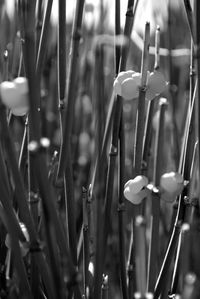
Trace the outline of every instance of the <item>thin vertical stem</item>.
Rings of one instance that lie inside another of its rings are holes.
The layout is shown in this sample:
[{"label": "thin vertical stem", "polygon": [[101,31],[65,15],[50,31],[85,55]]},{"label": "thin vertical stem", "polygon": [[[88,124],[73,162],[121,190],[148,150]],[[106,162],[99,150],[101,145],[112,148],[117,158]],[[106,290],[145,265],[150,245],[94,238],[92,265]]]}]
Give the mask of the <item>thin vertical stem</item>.
[{"label": "thin vertical stem", "polygon": [[[200,24],[200,2],[196,0],[195,3],[195,19],[196,25],[195,30],[196,28],[195,41],[195,51],[196,59],[196,63],[197,81],[198,79],[197,88],[197,99],[196,103],[197,115],[197,137],[199,141],[200,139],[200,57],[199,53],[200,49],[200,36],[199,32]],[[199,157],[198,161],[199,165],[199,174],[200,172],[200,145],[199,148]]]},{"label": "thin vertical stem", "polygon": [[[115,38],[120,35],[121,31],[120,13],[120,0],[115,0]],[[115,71],[116,75],[118,74],[120,59],[120,51],[121,53],[120,47],[119,45],[115,45]]]},{"label": "thin vertical stem", "polygon": [[136,128],[135,144],[134,149],[134,169],[135,175],[136,175],[140,174],[141,170],[142,155],[143,149],[143,136],[144,130],[145,108],[145,101],[146,87],[147,73],[149,61],[149,57],[150,35],[150,24],[147,22],[145,26],[144,41],[144,46],[142,55],[141,68],[141,86],[139,90],[138,107],[137,111]]},{"label": "thin vertical stem", "polygon": [[38,77],[40,78],[42,71],[44,60],[47,48],[48,34],[49,26],[50,22],[50,18],[53,0],[48,0],[46,6],[45,13],[43,21],[41,33],[40,35],[40,39],[38,47],[37,57],[36,62],[36,69]]},{"label": "thin vertical stem", "polygon": [[125,244],[125,239],[124,232],[125,234],[124,217],[125,206],[124,201],[124,196],[123,192],[124,190],[125,176],[124,171],[125,173],[125,140],[124,129],[123,116],[122,114],[119,135],[119,184],[118,205],[118,218],[119,240],[119,244],[120,266],[120,274],[121,284],[123,299],[127,299],[128,297],[127,281],[126,276],[126,263]]},{"label": "thin vertical stem", "polygon": [[77,1],[76,13],[73,25],[72,34],[72,39],[70,53],[70,57],[68,69],[69,69],[68,74],[67,86],[66,88],[67,100],[66,98],[67,105],[64,116],[64,125],[63,140],[61,148],[58,171],[58,178],[62,177],[65,171],[67,164],[71,162],[68,157],[68,153],[70,149],[71,143],[70,141],[74,116],[75,97],[76,93],[76,85],[78,66],[78,62],[79,44],[81,36],[80,31],[81,33],[82,18],[83,14],[84,0],[80,0],[82,1]]},{"label": "thin vertical stem", "polygon": [[[148,278],[147,289],[149,292],[153,292],[156,282],[158,265],[157,265],[159,249],[159,228],[160,206],[160,197],[158,192],[155,187],[156,191],[152,190],[152,205],[151,228],[151,233],[149,253],[148,270]],[[155,148],[154,171],[154,176],[153,180],[156,187],[159,186],[161,172],[161,166],[163,154],[162,150],[164,138],[163,139],[164,131],[164,127],[165,111],[167,104],[167,102],[161,99],[159,104],[160,108],[159,113],[159,123],[156,134]]]}]

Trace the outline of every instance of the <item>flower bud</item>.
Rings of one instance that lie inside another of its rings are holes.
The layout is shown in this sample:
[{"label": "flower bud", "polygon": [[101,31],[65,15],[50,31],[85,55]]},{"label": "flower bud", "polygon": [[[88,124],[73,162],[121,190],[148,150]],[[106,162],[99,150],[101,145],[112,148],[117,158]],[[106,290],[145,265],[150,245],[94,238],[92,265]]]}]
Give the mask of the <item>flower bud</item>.
[{"label": "flower bud", "polygon": [[121,96],[121,86],[122,82],[126,79],[131,78],[131,77],[135,72],[131,70],[127,70],[129,71],[123,71],[119,73],[115,80],[113,85],[115,93],[116,94]]},{"label": "flower bud", "polygon": [[28,101],[28,86],[27,79],[23,77],[17,77],[17,78],[12,81],[13,82],[7,81],[5,81],[0,84],[0,90],[2,101],[11,111],[14,115],[18,116],[22,116],[26,114],[27,113],[29,108]]},{"label": "flower bud", "polygon": [[154,72],[150,73],[148,80],[147,86],[146,97],[148,100],[152,100],[158,95],[162,93],[166,88],[168,84],[165,80],[164,76],[163,75],[160,71],[156,71],[156,69]]},{"label": "flower bud", "polygon": [[182,191],[184,186],[184,181],[182,175],[178,173],[174,172],[170,172],[162,175],[160,180],[160,184],[162,195],[162,199],[163,199],[170,202],[176,199],[174,198],[179,195]]},{"label": "flower bud", "polygon": [[17,88],[19,93],[22,94],[28,94],[28,83],[27,78],[23,77],[18,77],[14,79],[13,82]]},{"label": "flower bud", "polygon": [[1,99],[4,105],[10,108],[13,106],[13,102],[14,100],[17,95],[17,89],[16,85],[12,82],[8,81],[3,81],[0,85],[0,91]]},{"label": "flower bud", "polygon": [[125,184],[124,189],[124,194],[125,198],[134,204],[140,204],[145,197],[146,197],[147,193],[146,187],[148,183],[148,179],[144,176],[142,176],[140,175],[131,180],[130,180]]},{"label": "flower bud", "polygon": [[130,78],[126,79],[122,82],[121,87],[121,95],[124,99],[129,100],[134,99],[132,98],[137,98],[139,94],[139,90],[135,80],[133,78]]},{"label": "flower bud", "polygon": [[27,106],[21,106],[23,107],[19,107],[13,108],[11,110],[12,114],[16,116],[23,116],[28,113],[29,109],[29,107]]}]

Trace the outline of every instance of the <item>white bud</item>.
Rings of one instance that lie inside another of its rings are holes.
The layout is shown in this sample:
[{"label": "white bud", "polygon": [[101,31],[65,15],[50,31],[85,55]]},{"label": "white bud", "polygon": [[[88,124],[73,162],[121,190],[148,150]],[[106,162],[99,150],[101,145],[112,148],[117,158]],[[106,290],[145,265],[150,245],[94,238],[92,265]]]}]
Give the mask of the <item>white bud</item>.
[{"label": "white bud", "polygon": [[23,77],[19,77],[17,78],[11,82],[9,81],[5,81],[0,84],[0,90],[2,101],[11,111],[14,115],[19,116],[25,115],[28,111],[29,110],[28,99],[28,88],[27,79]]},{"label": "white bud", "polygon": [[162,193],[162,199],[166,200],[167,201],[171,202],[176,199],[174,198],[177,196],[182,192],[184,185],[184,181],[182,175],[178,173],[174,172],[170,172],[162,175],[160,181],[160,185]]},{"label": "white bud", "polygon": [[125,198],[134,204],[140,204],[142,200],[146,197],[147,193],[147,189],[143,187],[146,187],[148,183],[148,179],[144,176],[138,176],[131,180],[130,180],[125,184],[124,189],[124,194]]},{"label": "white bud", "polygon": [[27,114],[29,110],[29,107],[27,106],[21,106],[23,107],[18,107],[11,109],[12,114],[16,116],[23,116]]},{"label": "white bud", "polygon": [[155,71],[151,73],[148,79],[148,84],[147,86],[146,97],[149,101],[150,100],[154,99],[157,95],[161,94],[166,88],[168,84],[165,80],[164,76],[163,75],[160,71]]},{"label": "white bud", "polygon": [[17,88],[19,93],[22,94],[27,94],[28,92],[28,83],[27,78],[23,77],[18,77],[13,80],[13,81]]},{"label": "white bud", "polygon": [[0,91],[2,102],[9,108],[11,108],[13,106],[16,99],[17,98],[18,100],[18,95],[16,86],[13,82],[7,81],[3,81],[0,85]]},{"label": "white bud", "polygon": [[116,94],[121,96],[121,86],[122,82],[126,79],[131,78],[131,77],[135,72],[131,70],[127,70],[129,71],[123,71],[119,73],[114,82],[113,86],[115,93]]},{"label": "white bud", "polygon": [[127,79],[126,79],[122,82],[121,87],[121,95],[124,99],[129,100],[135,98],[137,98],[139,94],[139,90],[135,80],[133,78],[129,78]]}]

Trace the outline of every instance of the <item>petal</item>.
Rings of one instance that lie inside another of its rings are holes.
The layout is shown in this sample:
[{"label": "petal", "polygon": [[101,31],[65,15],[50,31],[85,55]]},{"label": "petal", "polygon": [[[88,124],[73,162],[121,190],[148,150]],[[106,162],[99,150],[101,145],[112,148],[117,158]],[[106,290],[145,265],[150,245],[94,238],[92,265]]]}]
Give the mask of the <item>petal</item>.
[{"label": "petal", "polygon": [[129,71],[124,71],[119,73],[117,77],[117,79],[120,84],[126,79],[131,78],[131,77],[135,72],[131,70],[127,70]]},{"label": "petal", "polygon": [[114,91],[116,95],[120,95],[121,97],[121,82],[120,84],[117,78],[116,78],[113,85]]},{"label": "petal", "polygon": [[137,85],[134,79],[132,78],[127,78],[129,79],[126,79],[122,82],[121,87],[121,96],[125,99],[129,100],[135,98],[137,98],[139,94],[139,90]]},{"label": "petal", "polygon": [[167,82],[166,82],[164,77],[162,73],[159,71],[155,71],[151,73],[148,80],[148,87],[152,92],[152,94],[155,93],[155,95],[159,95],[161,93],[165,90],[167,86]]},{"label": "petal", "polygon": [[140,192],[136,194],[129,192],[129,188],[127,188],[124,190],[124,194],[125,198],[133,204],[137,204],[136,205],[141,203],[143,199],[147,196],[147,190],[145,189],[141,190]]},{"label": "petal", "polygon": [[135,72],[132,76],[132,77],[135,81],[137,86],[139,87],[141,84],[141,74],[137,72]]},{"label": "petal", "polygon": [[169,172],[162,175],[160,181],[160,185],[164,191],[168,192],[169,193],[173,193],[178,195],[182,190],[184,186],[184,181],[181,175],[177,173],[173,172]]},{"label": "petal", "polygon": [[28,92],[28,83],[27,78],[23,77],[18,77],[14,79],[13,82],[16,86],[19,93],[20,94],[27,94]]},{"label": "petal", "polygon": [[137,176],[133,179],[128,181],[125,185],[125,188],[129,188],[129,192],[133,194],[136,194],[140,192],[142,188],[144,188],[148,183],[148,179],[144,176],[141,175]]},{"label": "petal", "polygon": [[16,107],[12,109],[11,110],[12,114],[16,116],[23,116],[27,114],[29,110],[29,107],[28,106],[24,106],[22,107]]},{"label": "petal", "polygon": [[3,81],[0,85],[0,91],[2,102],[9,108],[11,108],[17,100],[18,102],[20,98],[18,94],[17,89],[14,83],[9,81]]}]

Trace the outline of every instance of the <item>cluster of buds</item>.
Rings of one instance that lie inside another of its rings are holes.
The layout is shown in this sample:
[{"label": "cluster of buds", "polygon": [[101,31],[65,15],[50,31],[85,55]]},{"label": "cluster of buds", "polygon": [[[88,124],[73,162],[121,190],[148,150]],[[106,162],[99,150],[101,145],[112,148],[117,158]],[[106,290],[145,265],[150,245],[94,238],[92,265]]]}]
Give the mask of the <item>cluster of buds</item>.
[{"label": "cluster of buds", "polygon": [[[129,71],[120,72],[116,78],[113,85],[115,94],[122,96],[124,99],[129,100],[138,98],[139,94],[139,89],[141,85],[141,74],[137,72],[131,70],[127,70]],[[147,72],[146,93],[146,97],[149,101],[153,99],[160,94],[165,90],[168,84],[165,80],[164,76],[163,75],[160,71],[156,70],[153,72]]]},{"label": "cluster of buds", "polygon": [[28,95],[28,83],[26,78],[24,77],[18,77],[11,81],[3,81],[0,85],[0,93],[1,99],[4,105],[11,110],[12,114],[16,115],[17,116],[21,116],[25,115],[28,111],[29,110]]},{"label": "cluster of buds", "polygon": [[[174,172],[170,172],[162,175],[160,181],[160,185],[159,190],[161,199],[165,200],[167,202],[173,202],[177,196],[181,193],[184,187],[184,180],[181,174]],[[127,200],[136,205],[142,203],[143,199],[147,197],[149,193],[152,189],[152,184],[148,185],[148,178],[142,175],[138,175],[133,179],[129,180],[125,185],[124,188],[124,195]]]}]

